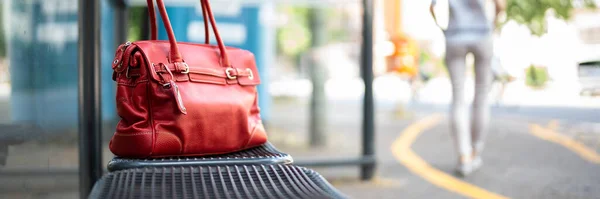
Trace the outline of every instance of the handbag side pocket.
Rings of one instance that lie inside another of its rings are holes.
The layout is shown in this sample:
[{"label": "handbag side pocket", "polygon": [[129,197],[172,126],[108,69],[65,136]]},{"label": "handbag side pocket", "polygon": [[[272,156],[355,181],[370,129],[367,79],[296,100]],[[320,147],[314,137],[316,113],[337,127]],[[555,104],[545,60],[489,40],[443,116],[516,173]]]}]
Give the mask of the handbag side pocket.
[{"label": "handbag side pocket", "polygon": [[267,142],[267,134],[265,129],[263,125],[262,119],[260,117],[260,109],[258,106],[258,92],[254,88],[254,101],[250,110],[248,120],[248,124],[251,130],[250,130],[248,139],[247,143],[243,147],[244,149],[258,146],[263,144]]},{"label": "handbag side pocket", "polygon": [[154,132],[152,128],[150,114],[148,97],[147,96],[148,90],[150,85],[148,81],[142,82],[138,81],[134,84],[118,83],[117,88],[117,112],[121,119],[117,124],[116,131],[111,140],[109,145],[111,152],[118,156],[127,157],[146,157],[151,155],[152,153],[154,141]]}]

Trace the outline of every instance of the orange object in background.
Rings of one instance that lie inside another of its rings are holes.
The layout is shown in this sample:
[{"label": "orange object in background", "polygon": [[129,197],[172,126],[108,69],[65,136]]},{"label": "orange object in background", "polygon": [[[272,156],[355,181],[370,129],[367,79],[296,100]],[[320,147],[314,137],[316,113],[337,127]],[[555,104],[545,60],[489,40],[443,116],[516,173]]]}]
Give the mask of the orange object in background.
[{"label": "orange object in background", "polygon": [[418,73],[418,50],[417,43],[405,35],[401,34],[391,38],[391,41],[394,45],[394,51],[392,55],[388,56],[388,72],[396,72],[402,75],[406,75],[412,78],[416,77]]},{"label": "orange object in background", "polygon": [[411,79],[415,78],[418,73],[418,58],[419,52],[417,43],[402,31],[402,17],[401,12],[402,4],[402,0],[384,0],[384,22],[386,31],[390,37],[390,42],[393,43],[394,47],[393,53],[387,57],[387,72],[398,73],[407,76]]}]

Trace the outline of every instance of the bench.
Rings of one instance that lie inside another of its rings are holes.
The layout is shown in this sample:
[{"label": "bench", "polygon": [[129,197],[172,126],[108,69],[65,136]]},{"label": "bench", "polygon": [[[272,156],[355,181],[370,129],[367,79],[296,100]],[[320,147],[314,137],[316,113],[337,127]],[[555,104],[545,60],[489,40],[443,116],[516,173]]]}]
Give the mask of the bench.
[{"label": "bench", "polygon": [[9,150],[9,146],[14,145],[18,145],[23,143],[29,141],[37,139],[46,135],[46,132],[39,128],[33,125],[23,124],[0,124],[0,128],[2,131],[0,134],[0,166],[4,166],[8,157]]},{"label": "bench", "polygon": [[293,165],[293,160],[291,156],[277,150],[270,142],[264,145],[235,153],[214,156],[194,157],[178,157],[154,159],[135,159],[115,158],[109,162],[108,167],[109,173],[103,176],[95,185],[89,196],[90,199],[101,198],[199,198],[205,199],[212,198],[283,198],[326,198],[337,199],[346,197],[332,186],[318,173],[310,169]]},{"label": "bench", "polygon": [[199,157],[174,157],[154,159],[130,159],[115,157],[108,164],[108,171],[115,171],[134,168],[152,167],[159,166],[169,166],[173,167],[186,166],[200,166],[237,165],[258,165],[262,164],[266,165],[271,164],[290,164],[293,162],[293,158],[289,155],[278,150],[272,144],[267,142],[266,144],[260,146],[234,153],[219,155],[215,155]]}]

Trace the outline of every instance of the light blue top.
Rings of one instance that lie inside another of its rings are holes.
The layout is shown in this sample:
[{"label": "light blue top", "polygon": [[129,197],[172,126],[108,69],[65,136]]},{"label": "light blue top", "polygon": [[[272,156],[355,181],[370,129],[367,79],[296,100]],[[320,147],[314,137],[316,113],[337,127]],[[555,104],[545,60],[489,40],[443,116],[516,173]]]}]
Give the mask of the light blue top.
[{"label": "light blue top", "polygon": [[[488,18],[485,11],[485,0],[447,0],[449,5],[449,16],[448,27],[444,32],[447,41],[462,42],[475,42],[487,38],[491,35],[493,28],[493,20]],[[437,0],[432,0],[434,6]]]}]

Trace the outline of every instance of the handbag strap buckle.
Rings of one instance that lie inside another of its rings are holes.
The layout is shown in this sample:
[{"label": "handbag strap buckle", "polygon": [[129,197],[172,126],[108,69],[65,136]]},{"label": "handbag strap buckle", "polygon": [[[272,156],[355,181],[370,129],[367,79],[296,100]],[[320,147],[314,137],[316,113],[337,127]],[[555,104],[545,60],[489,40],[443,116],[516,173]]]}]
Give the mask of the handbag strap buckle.
[{"label": "handbag strap buckle", "polygon": [[232,75],[231,72],[232,71],[236,70],[233,68],[228,68],[225,70],[227,78],[232,80],[237,79],[237,76],[236,75]]},{"label": "handbag strap buckle", "polygon": [[182,64],[184,65],[185,69],[184,71],[180,72],[180,73],[184,74],[188,74],[190,71],[189,65],[187,63],[183,62]]},{"label": "handbag strap buckle", "polygon": [[[170,81],[174,79],[174,76],[170,70],[165,64],[161,63],[158,64],[158,65],[165,70],[168,75],[167,76],[163,76],[162,74],[157,72],[157,73],[161,80],[160,79],[160,84],[165,88],[170,88],[172,83],[172,81]],[[153,66],[156,64],[152,63]]]}]

